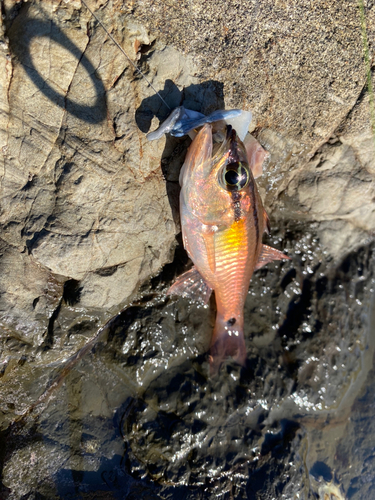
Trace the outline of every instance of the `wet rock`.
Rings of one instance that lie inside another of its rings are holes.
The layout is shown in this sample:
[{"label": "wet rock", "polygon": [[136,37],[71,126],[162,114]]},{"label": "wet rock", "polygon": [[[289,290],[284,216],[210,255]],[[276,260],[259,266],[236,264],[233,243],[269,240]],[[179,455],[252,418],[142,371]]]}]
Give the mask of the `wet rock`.
[{"label": "wet rock", "polygon": [[14,452],[8,464],[3,471],[3,481],[5,486],[11,490],[16,491],[18,497],[29,494],[30,490],[36,490],[40,481],[45,482],[44,491],[51,496],[48,498],[58,498],[54,491],[53,480],[48,486],[48,481],[45,481],[46,476],[54,475],[60,469],[62,464],[68,460],[69,456],[56,446],[52,446],[41,442],[33,442],[28,445]]},{"label": "wet rock", "polygon": [[0,264],[0,304],[1,326],[4,337],[8,339],[8,345],[15,341],[19,346],[23,344],[25,352],[33,352],[32,346],[41,346],[44,342],[48,342],[48,334],[52,334],[53,328],[53,319],[55,312],[60,306],[64,280],[61,276],[52,273],[46,268],[42,266],[33,258],[15,248],[9,246],[2,240],[0,246],[1,257]]},{"label": "wet rock", "polygon": [[[105,477],[114,493],[131,480],[149,487],[161,498],[168,498],[177,486],[187,495],[203,493],[203,498],[214,498],[217,494],[235,492],[237,498],[269,498],[270,494],[290,496],[302,490],[318,493],[323,487],[321,482],[314,483],[307,473],[317,461],[323,461],[334,471],[336,484],[342,484],[344,467],[338,467],[336,456],[346,437],[355,432],[348,420],[362,386],[370,378],[374,348],[371,335],[374,277],[374,246],[350,254],[339,266],[322,261],[322,254],[315,240],[302,236],[296,250],[300,261],[269,266],[254,276],[246,307],[246,336],[248,359],[245,370],[228,360],[218,379],[208,379],[208,361],[199,353],[206,352],[214,312],[183,300],[159,299],[130,307],[114,320],[105,339],[66,377],[64,385],[40,415],[37,430],[51,442],[63,447],[68,441],[71,449],[70,467],[85,474],[94,472],[92,485],[82,478],[66,482],[60,470],[52,477],[62,491],[71,491],[75,483],[81,492],[86,487],[101,491],[105,484],[98,477]],[[348,453],[357,475],[361,465],[347,449],[342,458]],[[17,463],[8,457],[7,479]],[[351,481],[357,486],[354,477],[346,472],[345,486]],[[43,480],[39,490],[43,492],[47,483]],[[356,439],[353,434],[350,446],[352,450]],[[120,463],[121,450],[125,450],[124,460]],[[18,468],[27,466],[17,461]],[[161,285],[155,280],[152,287]]]}]

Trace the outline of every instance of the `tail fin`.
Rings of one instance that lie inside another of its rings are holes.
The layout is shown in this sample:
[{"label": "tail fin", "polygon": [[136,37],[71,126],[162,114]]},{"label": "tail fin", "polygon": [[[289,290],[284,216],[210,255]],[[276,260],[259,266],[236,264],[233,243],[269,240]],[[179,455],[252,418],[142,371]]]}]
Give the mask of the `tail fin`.
[{"label": "tail fin", "polygon": [[244,366],[247,358],[243,330],[243,322],[232,318],[228,321],[218,315],[217,316],[210,348],[210,371],[211,375],[217,374],[223,361],[230,355],[235,361]]}]

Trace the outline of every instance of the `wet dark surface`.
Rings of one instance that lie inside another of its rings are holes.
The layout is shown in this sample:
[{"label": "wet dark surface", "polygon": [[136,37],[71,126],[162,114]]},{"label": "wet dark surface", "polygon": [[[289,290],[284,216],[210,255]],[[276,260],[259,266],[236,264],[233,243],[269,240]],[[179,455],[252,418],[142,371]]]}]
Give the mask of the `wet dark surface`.
[{"label": "wet dark surface", "polygon": [[[270,265],[253,275],[246,307],[245,331],[248,359],[244,368],[228,360],[217,377],[211,378],[206,354],[214,320],[214,304],[204,307],[182,299],[165,298],[163,291],[177,270],[182,271],[188,264],[183,252],[178,249],[175,261],[143,288],[143,298],[115,317],[95,343],[94,348],[63,373],[60,366],[32,368],[33,363],[18,361],[11,371],[11,361],[4,367],[1,383],[9,384],[10,374],[15,388],[2,403],[2,498],[136,498],[237,498],[258,499],[281,498],[317,498],[329,484],[347,494],[341,498],[359,499],[372,494],[375,479],[372,459],[375,442],[373,428],[373,317],[370,323],[374,283],[374,246],[370,245],[350,254],[338,265],[326,261],[316,241],[308,233],[296,239],[299,229],[285,230],[283,241],[294,261]],[[23,411],[60,375],[60,382],[47,398],[21,419],[17,399],[22,392],[30,397]],[[92,323],[82,320],[75,327],[74,335],[93,335]],[[279,235],[275,235],[270,243],[277,246]],[[292,248],[292,234],[298,243]]]}]

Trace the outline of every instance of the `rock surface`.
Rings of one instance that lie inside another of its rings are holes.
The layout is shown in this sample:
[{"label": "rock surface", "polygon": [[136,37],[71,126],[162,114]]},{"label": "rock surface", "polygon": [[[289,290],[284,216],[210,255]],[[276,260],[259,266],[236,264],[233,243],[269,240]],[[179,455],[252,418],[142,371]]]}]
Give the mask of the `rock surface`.
[{"label": "rock surface", "polygon": [[[88,4],[172,108],[183,104],[204,113],[225,107],[251,109],[255,116],[251,131],[271,154],[259,186],[274,228],[271,244],[287,250],[293,261],[267,267],[253,277],[245,312],[248,362],[244,370],[228,362],[218,380],[209,380],[206,358],[215,310],[164,297],[166,288],[187,263],[179,242],[171,265],[179,229],[178,174],[190,140],[169,138],[149,143],[144,135],[168,115],[167,107],[139,75],[80,1],[4,1],[0,38],[0,230],[0,430],[7,444],[0,452],[3,498],[84,498],[95,490],[110,498],[298,498],[323,498],[327,490],[351,499],[365,499],[375,488],[375,474],[370,464],[375,442],[372,413],[366,405],[374,397],[372,332],[374,327],[375,141],[366,76],[360,10],[356,2],[290,1],[187,2],[93,1]],[[375,6],[368,1],[365,7],[370,62],[375,56]],[[56,389],[19,422],[10,424],[31,407],[57,375]],[[95,353],[80,352],[81,362],[63,363],[86,345],[96,345]]]}]

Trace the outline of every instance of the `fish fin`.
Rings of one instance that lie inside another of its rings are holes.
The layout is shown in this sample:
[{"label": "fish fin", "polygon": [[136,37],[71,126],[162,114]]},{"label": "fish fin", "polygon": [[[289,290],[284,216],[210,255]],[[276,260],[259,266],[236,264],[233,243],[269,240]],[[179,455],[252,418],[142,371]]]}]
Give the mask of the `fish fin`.
[{"label": "fish fin", "polygon": [[254,270],[256,271],[268,263],[273,261],[274,260],[281,260],[285,259],[287,260],[291,260],[291,257],[288,256],[284,254],[280,251],[276,249],[269,246],[263,244],[262,246],[262,250],[259,258]]},{"label": "fish fin", "polygon": [[245,147],[250,168],[251,168],[254,178],[258,178],[262,175],[263,169],[262,167],[265,159],[269,156],[269,154],[252,135],[248,133],[245,138],[243,142]]},{"label": "fish fin", "polygon": [[270,227],[270,221],[267,212],[264,210],[263,214],[265,226],[265,231],[269,236],[271,228]]},{"label": "fish fin", "polygon": [[210,367],[210,374],[213,375],[217,374],[223,361],[230,356],[238,363],[244,366],[246,362],[247,357],[243,331],[243,325],[236,325],[228,326],[218,314],[217,317],[211,343],[209,355]]},{"label": "fish fin", "polygon": [[182,239],[184,248],[188,255],[191,260],[193,260],[192,257],[192,253],[190,249],[189,241],[187,235],[186,235],[184,226],[183,225],[181,229],[182,231]]},{"label": "fish fin", "polygon": [[194,265],[192,268],[177,278],[176,282],[167,290],[167,295],[179,295],[186,298],[203,302],[205,304],[207,304],[211,295],[212,290],[201,275]]},{"label": "fish fin", "polygon": [[208,230],[208,231],[202,233],[202,235],[204,242],[207,254],[207,257],[210,269],[212,273],[215,273],[216,268],[215,253],[215,234],[212,230]]}]

